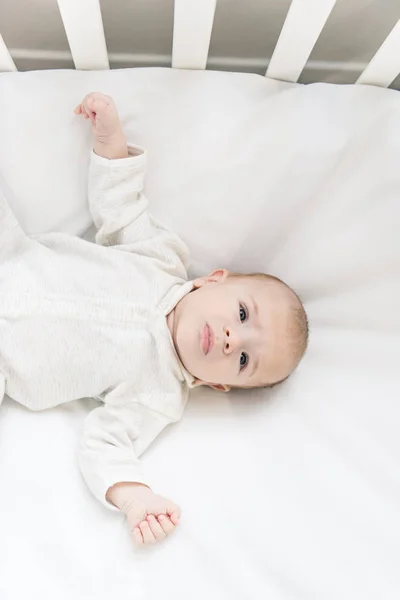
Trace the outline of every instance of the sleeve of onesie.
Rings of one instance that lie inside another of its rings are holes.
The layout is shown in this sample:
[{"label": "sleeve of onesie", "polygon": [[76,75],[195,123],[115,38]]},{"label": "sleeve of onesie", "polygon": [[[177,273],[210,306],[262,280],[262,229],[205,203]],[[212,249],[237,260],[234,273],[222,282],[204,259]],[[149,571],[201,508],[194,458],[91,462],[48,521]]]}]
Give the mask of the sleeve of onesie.
[{"label": "sleeve of onesie", "polygon": [[146,153],[144,149],[138,146],[128,145],[129,158],[109,160],[97,155],[92,151],[90,164],[88,188],[89,206],[94,223],[97,229],[96,242],[101,245],[118,247],[122,250],[133,252],[156,258],[170,264],[183,268],[186,276],[189,254],[186,246],[181,239],[148,214],[148,202],[143,192],[146,163]]},{"label": "sleeve of onesie", "polygon": [[126,401],[117,393],[112,392],[107,398],[104,405],[91,411],[85,421],[79,449],[79,466],[89,488],[102,504],[112,509],[116,508],[106,501],[106,494],[109,488],[119,482],[132,482],[143,483],[151,487],[143,471],[138,457],[151,443],[167,425],[177,420],[169,417],[154,410],[138,399],[134,401]]}]

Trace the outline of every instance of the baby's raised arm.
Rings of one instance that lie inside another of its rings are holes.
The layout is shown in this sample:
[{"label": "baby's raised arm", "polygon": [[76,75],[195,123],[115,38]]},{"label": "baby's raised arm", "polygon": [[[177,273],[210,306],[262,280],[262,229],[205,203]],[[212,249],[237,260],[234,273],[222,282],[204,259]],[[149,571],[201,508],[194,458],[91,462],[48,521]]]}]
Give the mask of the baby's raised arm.
[{"label": "baby's raised arm", "polygon": [[[96,243],[107,246],[111,246],[155,259],[160,269],[164,267],[169,273],[186,280],[189,256],[187,247],[178,236],[148,214],[148,202],[143,192],[146,163],[146,151],[141,147],[128,144],[124,134],[115,104],[111,98],[99,93],[92,93],[85,97],[81,104],[76,107],[75,113],[91,121],[94,140],[90,163],[88,188],[89,206],[93,220],[97,228]],[[170,271],[174,265],[175,272]]]}]

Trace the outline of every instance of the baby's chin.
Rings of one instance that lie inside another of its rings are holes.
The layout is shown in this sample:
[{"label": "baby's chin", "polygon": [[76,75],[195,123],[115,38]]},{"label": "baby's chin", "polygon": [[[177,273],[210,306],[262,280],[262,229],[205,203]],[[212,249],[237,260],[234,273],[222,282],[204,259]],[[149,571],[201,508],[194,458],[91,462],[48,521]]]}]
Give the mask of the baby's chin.
[{"label": "baby's chin", "polygon": [[193,360],[192,354],[188,348],[188,344],[186,339],[180,338],[178,331],[175,340],[174,338],[174,343],[175,349],[182,364],[185,369],[195,378],[197,378],[193,370],[196,361]]}]

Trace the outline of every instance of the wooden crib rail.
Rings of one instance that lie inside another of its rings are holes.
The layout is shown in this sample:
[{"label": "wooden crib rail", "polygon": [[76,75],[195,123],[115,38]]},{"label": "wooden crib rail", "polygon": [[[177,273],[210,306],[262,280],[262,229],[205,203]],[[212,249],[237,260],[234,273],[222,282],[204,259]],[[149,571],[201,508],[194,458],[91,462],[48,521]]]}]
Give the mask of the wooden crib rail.
[{"label": "wooden crib rail", "polygon": [[[266,72],[267,77],[292,82],[297,82],[326,23],[338,0],[292,0],[291,4]],[[99,0],[57,0],[58,5],[72,56],[76,69],[109,69],[109,61]],[[174,23],[172,35],[172,68],[206,69],[217,0],[174,0]],[[400,72],[400,19],[355,83],[388,87]],[[0,71],[16,71],[16,66],[13,60],[13,51],[9,51],[0,34]],[[17,48],[14,57],[19,57]]]},{"label": "wooden crib rail", "polygon": [[399,20],[382,44],[366,68],[357,80],[357,84],[368,84],[386,87],[390,85],[400,72],[400,20]]},{"label": "wooden crib rail", "polygon": [[87,69],[96,70],[109,69],[109,63],[105,37],[99,0],[57,0],[62,19],[74,63],[76,69]]},{"label": "wooden crib rail", "polygon": [[288,13],[266,73],[267,77],[296,83],[306,63],[337,0],[292,0]]},{"label": "wooden crib rail", "polygon": [[175,0],[174,7],[174,21],[173,40],[172,63],[172,68],[202,69],[206,68],[207,61],[216,5],[217,0]]},{"label": "wooden crib rail", "polygon": [[12,57],[7,48],[2,36],[0,34],[0,71],[16,71],[17,69]]}]

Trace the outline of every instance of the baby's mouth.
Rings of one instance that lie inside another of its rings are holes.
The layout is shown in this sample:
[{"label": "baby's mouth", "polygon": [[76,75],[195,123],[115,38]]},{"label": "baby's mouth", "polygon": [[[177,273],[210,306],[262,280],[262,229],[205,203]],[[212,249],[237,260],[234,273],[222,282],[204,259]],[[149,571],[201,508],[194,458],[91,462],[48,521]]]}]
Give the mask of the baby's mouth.
[{"label": "baby's mouth", "polygon": [[203,329],[201,335],[201,347],[203,351],[203,352],[206,356],[211,350],[213,346],[214,342],[214,335],[212,330],[208,324],[206,322],[206,324]]}]

